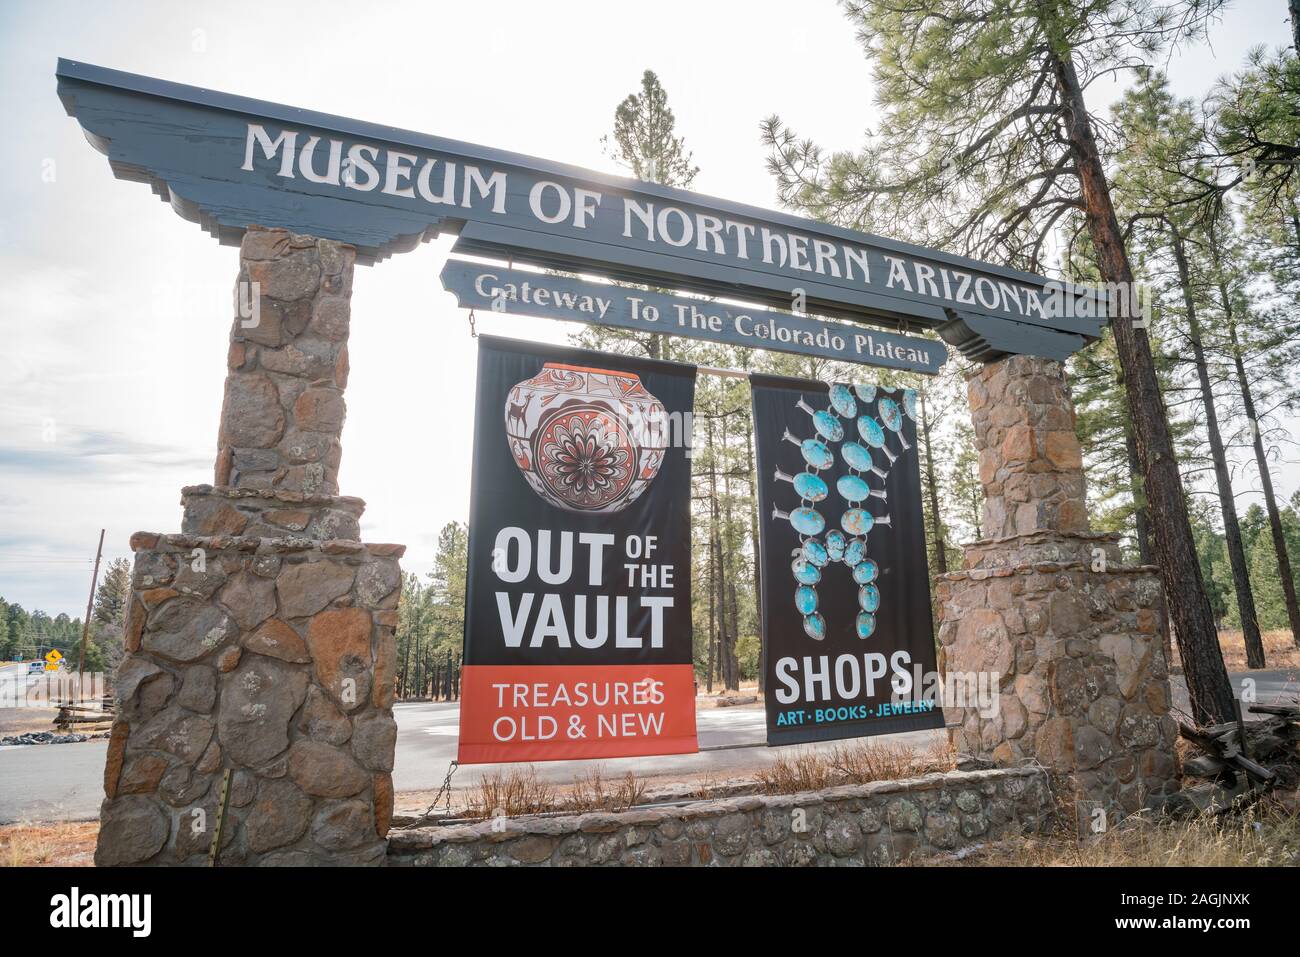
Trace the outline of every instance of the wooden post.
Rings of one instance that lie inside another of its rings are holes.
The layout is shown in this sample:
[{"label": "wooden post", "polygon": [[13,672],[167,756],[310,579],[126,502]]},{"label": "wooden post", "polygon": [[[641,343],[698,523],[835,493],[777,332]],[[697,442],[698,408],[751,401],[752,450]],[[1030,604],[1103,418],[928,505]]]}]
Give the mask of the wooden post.
[{"label": "wooden post", "polygon": [[80,648],[78,668],[78,676],[84,671],[84,662],[86,645],[88,637],[89,624],[97,583],[97,578],[102,552],[102,547],[105,535],[105,529],[101,529],[101,534],[99,539],[92,577],[92,582],[85,617],[83,623],[83,631]]}]

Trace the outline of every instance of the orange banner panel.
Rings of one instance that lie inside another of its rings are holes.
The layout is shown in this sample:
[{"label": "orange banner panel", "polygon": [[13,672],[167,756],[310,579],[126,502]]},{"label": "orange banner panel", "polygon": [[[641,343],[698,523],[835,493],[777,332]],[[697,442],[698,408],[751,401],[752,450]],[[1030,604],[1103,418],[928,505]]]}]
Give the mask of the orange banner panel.
[{"label": "orange banner panel", "polygon": [[463,667],[458,761],[463,764],[514,762],[693,753],[697,751],[694,674],[692,664],[647,665],[570,666],[467,665]]}]

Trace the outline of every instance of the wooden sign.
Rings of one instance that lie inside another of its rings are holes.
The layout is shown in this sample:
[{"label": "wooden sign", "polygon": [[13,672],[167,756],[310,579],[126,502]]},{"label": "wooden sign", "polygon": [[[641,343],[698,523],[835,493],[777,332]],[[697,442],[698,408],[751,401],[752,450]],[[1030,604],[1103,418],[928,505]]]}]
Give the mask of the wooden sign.
[{"label": "wooden sign", "polygon": [[237,242],[249,224],[277,227],[354,244],[361,262],[373,262],[448,230],[459,234],[461,248],[502,258],[713,295],[743,298],[784,310],[801,300],[809,310],[942,329],[987,359],[989,352],[972,341],[961,314],[978,314],[1090,340],[1105,326],[1105,295],[1079,286],[1053,290],[1043,277],[771,211],[504,151],[63,60],[57,67],[59,96],[119,178],[146,182],[179,213],[227,243]]},{"label": "wooden sign", "polygon": [[444,288],[456,296],[459,307],[563,320],[712,341],[732,345],[816,356],[843,361],[930,374],[936,374],[948,357],[942,342],[893,334],[864,326],[828,322],[813,318],[758,309],[747,309],[708,300],[688,298],[638,288],[594,283],[567,276],[530,272],[451,259],[440,273]]}]

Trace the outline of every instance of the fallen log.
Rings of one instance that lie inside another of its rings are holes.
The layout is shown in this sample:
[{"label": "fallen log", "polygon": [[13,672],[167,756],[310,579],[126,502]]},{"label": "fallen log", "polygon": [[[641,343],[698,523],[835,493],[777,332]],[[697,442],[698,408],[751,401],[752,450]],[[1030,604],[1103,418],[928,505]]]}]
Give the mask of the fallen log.
[{"label": "fallen log", "polygon": [[1180,721],[1179,726],[1180,735],[1198,746],[1210,756],[1225,764],[1243,772],[1256,781],[1266,785],[1272,783],[1276,777],[1275,773],[1244,754],[1237,727],[1232,725],[1232,734],[1215,734],[1213,729],[1201,730]]}]

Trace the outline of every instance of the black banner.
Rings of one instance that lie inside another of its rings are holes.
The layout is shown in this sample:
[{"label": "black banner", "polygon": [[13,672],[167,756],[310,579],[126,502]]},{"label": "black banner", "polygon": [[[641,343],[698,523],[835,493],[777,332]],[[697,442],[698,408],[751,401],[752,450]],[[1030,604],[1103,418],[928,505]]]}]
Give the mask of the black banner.
[{"label": "black banner", "polygon": [[943,719],[936,693],[936,665],[915,425],[915,392],[755,375],[751,377],[759,486],[765,700],[769,746],[943,727]]},{"label": "black banner", "polygon": [[459,757],[462,763],[566,759],[693,752],[697,750],[691,616],[689,435],[695,383],[693,366],[480,336]]}]

